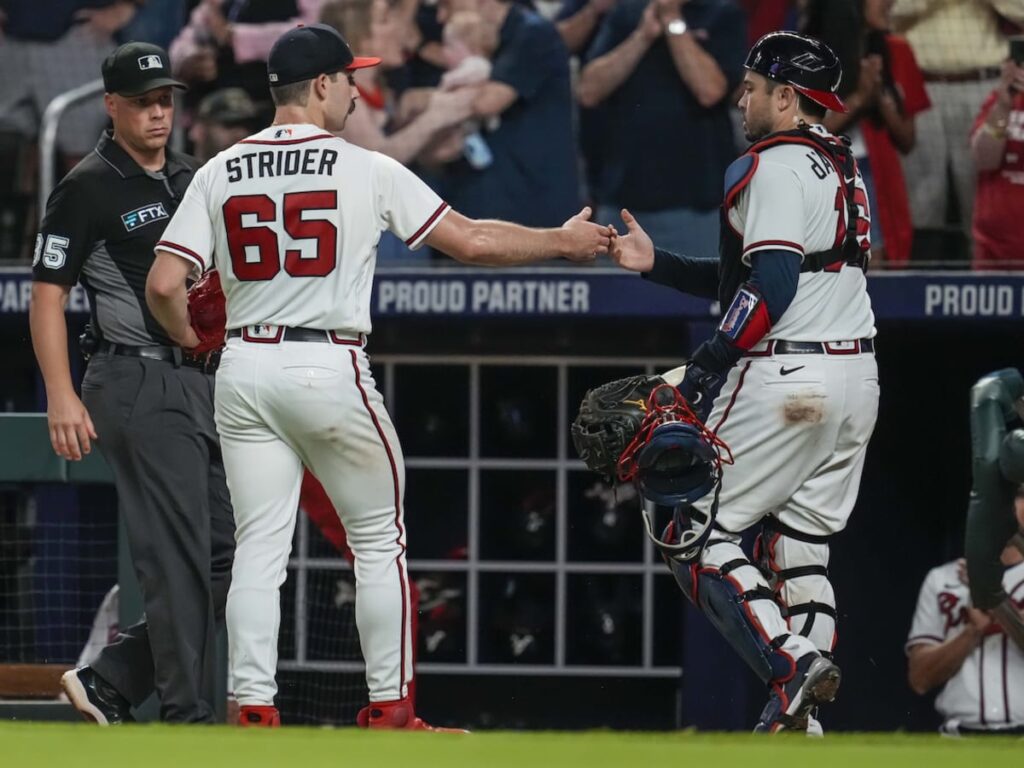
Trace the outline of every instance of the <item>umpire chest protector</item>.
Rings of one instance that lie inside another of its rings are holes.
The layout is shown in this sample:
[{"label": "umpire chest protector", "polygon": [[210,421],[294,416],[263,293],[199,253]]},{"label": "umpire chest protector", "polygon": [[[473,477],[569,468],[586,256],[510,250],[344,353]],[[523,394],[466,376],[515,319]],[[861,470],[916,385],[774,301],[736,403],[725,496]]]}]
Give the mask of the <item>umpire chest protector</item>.
[{"label": "umpire chest protector", "polygon": [[749,279],[752,267],[742,260],[744,245],[742,236],[734,230],[729,220],[729,212],[739,194],[748,186],[758,167],[760,153],[783,144],[807,146],[832,163],[840,182],[840,201],[847,213],[845,232],[828,250],[805,254],[800,272],[838,271],[844,263],[866,270],[868,257],[860,249],[857,239],[857,223],[860,215],[856,199],[856,163],[848,145],[829,140],[806,128],[801,128],[770,135],[754,143],[745,154],[731,164],[725,176],[725,195],[721,211],[719,276],[719,300],[722,308],[729,305],[739,287]]}]

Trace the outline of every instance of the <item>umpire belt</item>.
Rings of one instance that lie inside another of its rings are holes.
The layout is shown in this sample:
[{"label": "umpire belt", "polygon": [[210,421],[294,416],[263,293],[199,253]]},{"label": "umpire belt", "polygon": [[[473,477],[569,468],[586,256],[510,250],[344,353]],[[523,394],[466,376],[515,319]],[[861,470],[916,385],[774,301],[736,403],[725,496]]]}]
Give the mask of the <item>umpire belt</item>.
[{"label": "umpire belt", "polygon": [[220,351],[218,350],[199,356],[191,355],[187,351],[177,347],[165,346],[136,346],[110,343],[105,341],[100,341],[97,346],[97,352],[113,355],[149,359],[172,363],[176,367],[184,366],[197,369],[205,373],[214,373],[217,369],[220,358]]},{"label": "umpire belt", "polygon": [[331,330],[327,330],[304,327],[292,327],[261,324],[227,330],[227,338],[240,338],[244,341],[252,343],[278,344],[284,341],[295,342],[329,343],[338,345],[359,346],[364,346],[366,341],[366,334]]},{"label": "umpire belt", "polygon": [[875,350],[874,339],[868,338],[844,341],[820,342],[772,340],[757,345],[751,350],[744,354],[744,357],[764,357],[783,354],[809,354],[848,355],[873,354]]}]

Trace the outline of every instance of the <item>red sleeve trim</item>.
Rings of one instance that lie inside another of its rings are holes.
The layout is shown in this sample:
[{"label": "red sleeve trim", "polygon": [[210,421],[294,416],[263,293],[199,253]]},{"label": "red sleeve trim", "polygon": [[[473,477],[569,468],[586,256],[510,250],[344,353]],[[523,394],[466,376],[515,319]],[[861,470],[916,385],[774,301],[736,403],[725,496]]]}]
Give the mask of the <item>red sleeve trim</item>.
[{"label": "red sleeve trim", "polygon": [[206,262],[199,254],[192,250],[179,244],[164,240],[160,240],[154,248],[176,252],[177,255],[183,256],[198,263],[202,270],[206,271]]},{"label": "red sleeve trim", "polygon": [[405,240],[405,244],[411,247],[429,230],[434,223],[449,207],[447,203],[442,201],[438,208],[434,211],[424,224],[409,238]]},{"label": "red sleeve trim", "polygon": [[802,245],[794,242],[781,240],[764,240],[755,242],[745,247],[743,253],[746,254],[753,250],[758,248],[777,247],[794,250],[803,255],[804,249]]}]

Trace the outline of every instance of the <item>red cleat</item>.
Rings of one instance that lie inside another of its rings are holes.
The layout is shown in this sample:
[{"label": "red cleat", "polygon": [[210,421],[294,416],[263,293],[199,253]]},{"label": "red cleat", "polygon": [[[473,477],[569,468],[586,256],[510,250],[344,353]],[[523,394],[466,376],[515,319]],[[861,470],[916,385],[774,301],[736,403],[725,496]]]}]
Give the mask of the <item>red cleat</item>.
[{"label": "red cleat", "polygon": [[383,729],[397,729],[420,730],[438,733],[465,734],[470,732],[462,729],[431,726],[415,715],[409,698],[383,702],[372,702],[366,707],[359,711],[357,718],[357,725],[362,728]]},{"label": "red cleat", "polygon": [[247,727],[264,727],[273,728],[281,726],[280,716],[276,707],[270,706],[241,706],[238,722],[240,726]]}]

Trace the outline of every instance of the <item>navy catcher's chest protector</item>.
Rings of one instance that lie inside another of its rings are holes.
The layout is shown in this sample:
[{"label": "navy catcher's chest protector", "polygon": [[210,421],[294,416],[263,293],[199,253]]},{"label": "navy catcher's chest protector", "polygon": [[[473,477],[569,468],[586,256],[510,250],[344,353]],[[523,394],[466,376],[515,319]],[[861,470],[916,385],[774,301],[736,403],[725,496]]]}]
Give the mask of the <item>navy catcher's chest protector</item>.
[{"label": "navy catcher's chest protector", "polygon": [[719,278],[719,300],[722,307],[729,306],[739,287],[750,278],[751,268],[742,261],[743,240],[732,228],[728,219],[728,212],[735,198],[749,183],[756,169],[758,155],[765,150],[784,144],[794,144],[807,146],[827,157],[833,165],[839,177],[847,214],[845,236],[826,251],[805,254],[801,272],[815,272],[833,269],[844,263],[867,270],[867,256],[860,248],[857,238],[857,224],[860,214],[857,202],[856,173],[856,162],[848,145],[827,139],[808,129],[796,129],[770,135],[754,143],[743,157],[736,161],[727,174],[725,196],[721,210]]}]

